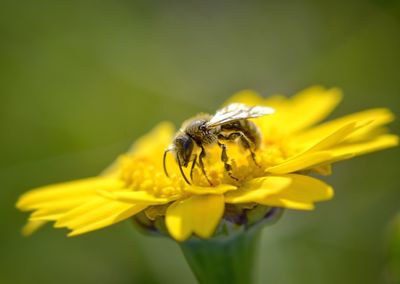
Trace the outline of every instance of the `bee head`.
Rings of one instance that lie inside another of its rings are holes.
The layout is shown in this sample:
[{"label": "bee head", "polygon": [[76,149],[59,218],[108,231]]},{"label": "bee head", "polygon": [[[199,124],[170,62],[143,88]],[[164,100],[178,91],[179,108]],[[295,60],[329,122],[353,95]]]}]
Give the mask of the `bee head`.
[{"label": "bee head", "polygon": [[192,138],[187,135],[183,135],[176,137],[176,138],[174,142],[177,159],[178,163],[183,166],[186,167],[190,161],[194,146],[194,142]]}]

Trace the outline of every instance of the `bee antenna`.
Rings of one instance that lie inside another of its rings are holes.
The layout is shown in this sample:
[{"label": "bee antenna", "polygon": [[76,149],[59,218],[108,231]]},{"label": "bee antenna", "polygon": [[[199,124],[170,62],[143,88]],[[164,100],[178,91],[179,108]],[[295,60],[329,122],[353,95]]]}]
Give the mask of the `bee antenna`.
[{"label": "bee antenna", "polygon": [[164,151],[163,160],[163,164],[164,172],[167,177],[169,177],[169,176],[166,165],[166,160],[168,152],[171,152],[172,150],[173,149],[169,148]]},{"label": "bee antenna", "polygon": [[177,155],[177,159],[180,171],[183,177],[187,184],[191,185],[191,184],[187,178],[182,168],[182,166],[180,160],[179,155]]}]

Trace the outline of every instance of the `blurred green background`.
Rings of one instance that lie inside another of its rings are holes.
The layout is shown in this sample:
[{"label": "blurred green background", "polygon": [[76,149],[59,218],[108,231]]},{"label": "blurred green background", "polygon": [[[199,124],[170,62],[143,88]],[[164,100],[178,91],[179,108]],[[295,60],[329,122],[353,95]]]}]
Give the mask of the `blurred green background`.
[{"label": "blurred green background", "polygon": [[[290,94],[314,84],[341,87],[345,93],[344,101],[332,117],[373,107],[388,107],[400,115],[400,1],[381,0],[359,1],[166,1],[35,1],[3,0],[0,5],[0,229],[0,283],[178,283],[194,283],[194,279],[176,244],[169,240],[142,236],[127,222],[84,236],[68,239],[63,230],[55,230],[48,226],[30,238],[24,238],[18,233],[27,216],[15,210],[14,204],[20,194],[31,188],[51,183],[96,175],[137,138],[161,120],[171,120],[178,124],[184,119],[200,111],[213,111],[234,92],[246,88],[256,89],[266,95],[276,92]],[[334,201],[319,204],[316,211],[309,213],[288,211],[277,225],[265,229],[262,242],[259,283],[385,283],[387,276],[385,245],[388,224],[400,209],[399,148],[362,157],[336,165],[334,175],[326,179],[337,189]],[[398,134],[400,125],[398,120],[390,128]]]}]

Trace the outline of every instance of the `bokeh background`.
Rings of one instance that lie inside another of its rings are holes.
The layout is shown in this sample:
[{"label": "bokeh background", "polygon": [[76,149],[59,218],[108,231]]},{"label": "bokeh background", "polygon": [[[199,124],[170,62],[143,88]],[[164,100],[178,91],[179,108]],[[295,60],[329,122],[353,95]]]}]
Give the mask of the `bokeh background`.
[{"label": "bokeh background", "polygon": [[[96,175],[137,138],[161,120],[170,120],[176,123],[200,111],[213,111],[234,92],[246,88],[255,89],[265,95],[276,93],[291,94],[313,84],[341,87],[345,94],[344,101],[332,117],[373,107],[388,107],[400,115],[400,1],[380,0],[358,1],[319,1],[315,0],[291,1],[92,1],[2,0],[0,8],[0,283],[117,283],[195,283],[194,279],[177,245],[171,240],[142,236],[127,222],[90,234],[70,239],[65,236],[66,231],[52,229],[49,225],[28,239],[19,235],[26,216],[13,207],[20,194],[31,188],[50,183]],[[259,283],[387,283],[387,250],[388,226],[400,209],[399,149],[390,149],[336,165],[334,176],[326,178],[337,190],[334,201],[319,204],[316,211],[309,213],[288,211],[278,224],[264,230],[259,269]],[[390,126],[399,135],[398,121]]]}]

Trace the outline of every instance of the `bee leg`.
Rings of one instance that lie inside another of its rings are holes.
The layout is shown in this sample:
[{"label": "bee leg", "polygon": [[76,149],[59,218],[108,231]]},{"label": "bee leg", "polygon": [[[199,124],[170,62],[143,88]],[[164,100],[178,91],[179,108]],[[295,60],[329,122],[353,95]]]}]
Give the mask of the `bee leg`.
[{"label": "bee leg", "polygon": [[181,174],[185,181],[188,185],[192,185],[191,184],[188,180],[182,168],[182,166],[179,156],[177,155],[178,164]]},{"label": "bee leg", "polygon": [[191,168],[190,174],[190,178],[193,182],[193,171],[195,167],[197,159],[197,155],[194,155],[194,157]]},{"label": "bee leg", "polygon": [[248,149],[251,155],[253,161],[256,166],[260,167],[256,160],[256,156],[253,150],[252,149],[252,144],[253,144],[248,137],[241,132],[241,136],[240,137],[242,145],[247,149]]},{"label": "bee leg", "polygon": [[199,146],[201,147],[201,151],[199,155],[199,164],[203,174],[210,185],[212,185],[211,181],[209,179],[205,169],[203,159],[206,155],[206,154],[205,150],[203,146]]},{"label": "bee leg", "polygon": [[256,156],[253,150],[252,150],[250,142],[246,136],[242,136],[241,139],[242,144],[246,146],[244,146],[250,153],[253,161],[256,166],[260,167],[261,166],[257,163],[256,158]]},{"label": "bee leg", "polygon": [[227,153],[227,149],[226,145],[219,142],[218,143],[218,144],[222,151],[221,154],[221,160],[224,164],[224,167],[230,177],[235,180],[238,181],[238,179],[232,175],[232,166],[228,163],[229,159]]},{"label": "bee leg", "polygon": [[256,160],[256,156],[252,148],[253,143],[251,141],[243,132],[240,131],[231,133],[226,137],[223,138],[230,141],[233,141],[239,138],[242,146],[250,152],[251,156],[253,161],[256,166],[260,167]]}]

